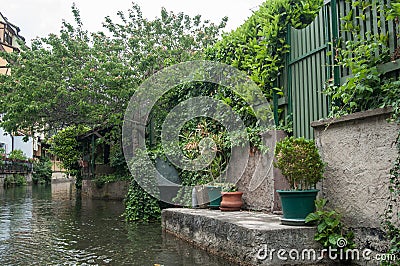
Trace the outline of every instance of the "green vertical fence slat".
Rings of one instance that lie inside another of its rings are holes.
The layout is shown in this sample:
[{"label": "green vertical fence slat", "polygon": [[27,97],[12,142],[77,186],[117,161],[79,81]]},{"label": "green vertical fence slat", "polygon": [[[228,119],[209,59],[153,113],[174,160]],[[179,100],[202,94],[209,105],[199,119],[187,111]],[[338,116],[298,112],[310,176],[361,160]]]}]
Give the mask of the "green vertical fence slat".
[{"label": "green vertical fence slat", "polygon": [[375,22],[377,21],[376,8],[376,4],[377,3],[373,2],[370,9],[369,10],[368,15],[369,13],[369,19],[368,17],[367,23],[369,23],[371,30],[373,33],[374,34],[378,34],[377,28],[375,26]]},{"label": "green vertical fence slat", "polygon": [[[292,92],[292,79],[291,81],[292,73],[292,66],[288,64],[291,60],[291,53],[287,54],[286,58],[287,66],[286,64],[287,75],[287,79],[286,77],[287,83],[287,88],[288,106],[288,114],[293,116],[293,111]],[[290,25],[288,25],[287,32],[287,42],[290,46],[291,45],[292,35],[292,33]],[[291,47],[291,51],[293,49],[292,45]]]},{"label": "green vertical fence slat", "polygon": [[[315,63],[316,56],[320,53],[318,53],[311,57],[310,62],[310,66],[311,70],[308,74],[311,75],[312,98],[313,99],[312,110],[312,122],[318,115],[318,103],[317,94],[315,93],[317,89],[317,85],[316,80],[313,76],[315,72],[315,67],[316,61]],[[320,38],[317,30],[315,29],[320,26],[319,25],[319,18],[311,25],[312,27],[316,42],[314,42],[319,44]],[[313,130],[310,130],[312,137],[313,135]]]},{"label": "green vertical fence slat", "polygon": [[[371,26],[371,12],[370,8],[363,10],[363,12],[362,12],[365,17],[365,18],[363,22],[365,26],[365,32],[366,30],[365,34],[367,34],[367,32],[372,32],[373,34]],[[367,36],[369,40],[371,37],[371,36]]]},{"label": "green vertical fence slat", "polygon": [[314,107],[315,105],[313,93],[314,89],[313,83],[313,79],[311,74],[312,72],[312,58],[316,56],[314,55],[306,59],[306,61],[308,70],[307,73],[307,85],[305,89],[309,91],[308,92],[309,97],[308,102],[309,104],[306,105],[306,109],[308,113],[308,118],[309,118],[305,126],[306,130],[306,136],[307,138],[311,138],[313,136],[310,124],[314,117]]},{"label": "green vertical fence slat", "polygon": [[322,107],[323,101],[323,97],[322,93],[323,87],[322,89],[320,85],[321,83],[324,84],[321,81],[321,68],[323,67],[321,63],[321,55],[325,53],[319,53],[315,58],[315,65],[314,65],[316,77],[315,79],[316,85],[315,83],[316,93],[316,105],[315,103],[317,110],[317,119],[321,118],[322,117],[322,113],[323,105]]},{"label": "green vertical fence slat", "polygon": [[296,83],[297,77],[299,74],[298,68],[296,63],[295,67],[294,65],[296,71],[295,72],[293,86],[294,84],[294,91],[295,93],[293,99],[294,97],[294,104],[295,102],[294,109],[297,111],[293,114],[296,119],[296,124],[294,124],[294,132],[296,136],[300,136],[300,128],[301,120],[300,122],[301,116],[300,103],[299,103],[301,95],[300,94],[300,90],[299,85],[300,84]]},{"label": "green vertical fence slat", "polygon": [[[371,18],[370,20],[372,24],[371,27],[373,28],[374,34],[379,34],[378,23],[379,16],[378,15],[377,8],[377,4],[375,1],[373,4]],[[378,56],[378,52],[377,50],[375,56]],[[372,19],[375,18],[377,19]]]},{"label": "green vertical fence slat", "polygon": [[305,53],[307,53],[309,51],[313,50],[313,45],[310,41],[311,37],[311,30],[310,32],[311,25],[307,27],[304,30],[305,47]]},{"label": "green vertical fence slat", "polygon": [[306,105],[307,95],[305,92],[305,85],[306,79],[303,77],[306,76],[306,60],[302,60],[299,64],[300,64],[298,79],[299,81],[300,79],[300,90],[301,98],[301,102],[299,103],[301,111],[300,115],[302,117],[300,125],[300,135],[302,136],[306,136],[304,135],[305,131],[305,127],[307,123],[307,121],[306,121],[308,118],[305,111]]}]

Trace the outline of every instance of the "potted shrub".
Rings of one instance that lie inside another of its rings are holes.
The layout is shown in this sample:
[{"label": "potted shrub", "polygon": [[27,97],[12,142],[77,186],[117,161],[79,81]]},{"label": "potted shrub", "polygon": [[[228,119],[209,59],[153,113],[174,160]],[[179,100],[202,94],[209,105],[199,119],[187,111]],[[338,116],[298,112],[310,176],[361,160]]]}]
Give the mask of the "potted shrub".
[{"label": "potted shrub", "polygon": [[276,143],[275,154],[276,161],[274,163],[275,167],[279,168],[289,183],[290,190],[277,190],[281,200],[283,213],[282,224],[293,225],[304,225],[307,214],[314,212],[315,208],[314,202],[319,190],[316,189],[316,184],[323,178],[324,164],[321,158],[313,140],[308,140],[304,138],[287,137]]},{"label": "potted shrub", "polygon": [[242,199],[243,192],[239,192],[237,188],[234,184],[228,183],[223,185],[221,194],[222,198],[220,205],[220,210],[223,211],[239,211],[241,208],[243,204]]}]

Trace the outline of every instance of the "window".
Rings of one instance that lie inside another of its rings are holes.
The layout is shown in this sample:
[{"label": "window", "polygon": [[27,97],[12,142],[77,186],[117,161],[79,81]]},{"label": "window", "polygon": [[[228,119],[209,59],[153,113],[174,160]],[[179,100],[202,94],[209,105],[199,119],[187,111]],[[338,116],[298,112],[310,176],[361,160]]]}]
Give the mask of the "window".
[{"label": "window", "polygon": [[6,31],[4,34],[4,42],[7,44],[12,45],[12,38]]}]

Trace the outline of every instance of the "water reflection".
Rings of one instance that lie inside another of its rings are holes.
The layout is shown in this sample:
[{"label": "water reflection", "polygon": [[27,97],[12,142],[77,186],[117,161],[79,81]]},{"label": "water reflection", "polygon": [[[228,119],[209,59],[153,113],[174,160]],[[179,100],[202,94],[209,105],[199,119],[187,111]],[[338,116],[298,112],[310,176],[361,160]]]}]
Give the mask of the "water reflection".
[{"label": "water reflection", "polygon": [[212,256],[201,250],[196,249],[184,242],[168,234],[162,233],[160,224],[138,225],[126,225],[120,216],[123,211],[123,206],[121,202],[82,199],[77,197],[73,184],[67,183],[61,183],[50,186],[40,186],[16,188],[4,190],[0,187],[0,265],[144,265],[232,265],[217,257]]}]

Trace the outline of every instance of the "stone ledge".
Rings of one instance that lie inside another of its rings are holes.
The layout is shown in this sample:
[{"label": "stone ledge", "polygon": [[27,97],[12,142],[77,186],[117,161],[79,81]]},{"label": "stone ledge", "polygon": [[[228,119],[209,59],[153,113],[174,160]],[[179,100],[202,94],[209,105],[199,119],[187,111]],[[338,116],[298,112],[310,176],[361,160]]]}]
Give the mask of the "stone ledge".
[{"label": "stone ledge", "polygon": [[[299,227],[280,225],[279,216],[270,214],[243,211],[239,212],[222,212],[218,210],[196,209],[166,209],[162,211],[162,226],[164,230],[192,243],[193,244],[210,252],[214,253],[241,264],[252,265],[275,265],[306,264],[315,265],[320,262],[314,260],[290,261],[279,260],[276,252],[280,249],[285,249],[288,253],[292,248],[301,251],[305,249],[311,249],[320,250],[320,246],[314,241],[315,227],[299,226]],[[260,249],[266,247],[277,250],[273,257],[262,260],[257,259],[257,255]]]},{"label": "stone ledge", "polygon": [[332,125],[349,121],[356,120],[361,120],[372,117],[381,116],[385,116],[389,117],[392,112],[392,108],[379,108],[377,109],[369,110],[355,113],[347,115],[337,118],[331,118],[318,121],[311,122],[311,127],[315,128]]}]

